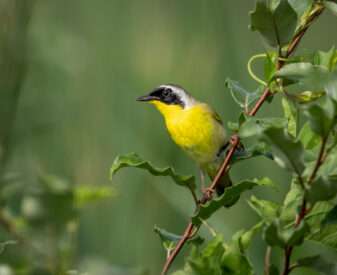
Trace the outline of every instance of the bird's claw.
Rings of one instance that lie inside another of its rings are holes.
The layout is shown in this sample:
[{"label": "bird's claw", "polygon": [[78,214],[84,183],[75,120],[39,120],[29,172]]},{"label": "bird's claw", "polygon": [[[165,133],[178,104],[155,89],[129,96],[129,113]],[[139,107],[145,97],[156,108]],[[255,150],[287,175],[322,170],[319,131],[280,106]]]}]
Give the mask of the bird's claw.
[{"label": "bird's claw", "polygon": [[229,142],[231,146],[235,146],[236,143],[236,148],[239,152],[240,151],[244,150],[244,146],[241,142],[240,137],[238,135],[234,135],[230,137]]},{"label": "bird's claw", "polygon": [[203,200],[206,200],[207,201],[212,199],[212,193],[215,191],[209,188],[206,188],[202,190],[203,196]]}]

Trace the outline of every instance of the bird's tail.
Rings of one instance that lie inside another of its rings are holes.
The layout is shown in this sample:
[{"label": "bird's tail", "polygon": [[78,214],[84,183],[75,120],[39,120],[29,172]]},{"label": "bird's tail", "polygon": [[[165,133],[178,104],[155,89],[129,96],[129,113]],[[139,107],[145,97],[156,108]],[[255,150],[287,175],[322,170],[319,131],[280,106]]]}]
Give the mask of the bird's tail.
[{"label": "bird's tail", "polygon": [[[218,196],[221,196],[224,192],[226,187],[228,187],[232,186],[232,182],[230,178],[229,173],[225,173],[220,179],[217,185],[216,186],[216,190],[215,190]],[[213,167],[206,167],[206,171],[211,180],[213,181],[217,174],[221,166],[222,165],[216,165],[216,167],[212,166]]]}]

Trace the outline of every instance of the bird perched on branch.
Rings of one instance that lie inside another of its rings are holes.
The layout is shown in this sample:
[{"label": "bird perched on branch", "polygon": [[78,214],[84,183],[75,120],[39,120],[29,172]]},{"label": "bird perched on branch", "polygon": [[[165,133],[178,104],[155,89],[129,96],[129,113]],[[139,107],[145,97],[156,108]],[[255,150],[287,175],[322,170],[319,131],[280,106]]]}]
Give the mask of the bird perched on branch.
[{"label": "bird perched on branch", "polygon": [[[150,93],[137,99],[139,101],[147,101],[155,105],[165,118],[167,128],[173,140],[194,162],[200,170],[203,196],[209,199],[211,195],[211,190],[205,187],[205,170],[212,180],[215,178],[225,158],[225,150],[228,144],[226,140],[226,133],[219,115],[208,105],[199,101],[194,98],[180,86],[169,84],[171,85],[163,85],[155,89]],[[229,174],[225,174],[216,186],[216,191],[219,196],[224,192],[224,189],[232,184],[228,175]]]}]

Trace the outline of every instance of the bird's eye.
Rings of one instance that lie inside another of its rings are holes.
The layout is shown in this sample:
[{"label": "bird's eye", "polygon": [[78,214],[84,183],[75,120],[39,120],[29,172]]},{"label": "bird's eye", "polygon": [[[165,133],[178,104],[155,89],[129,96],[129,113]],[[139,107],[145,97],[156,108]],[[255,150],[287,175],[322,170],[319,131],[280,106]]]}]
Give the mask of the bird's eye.
[{"label": "bird's eye", "polygon": [[171,95],[172,92],[171,89],[166,89],[164,90],[163,90],[162,94],[164,94],[162,95],[166,97],[170,95]]}]

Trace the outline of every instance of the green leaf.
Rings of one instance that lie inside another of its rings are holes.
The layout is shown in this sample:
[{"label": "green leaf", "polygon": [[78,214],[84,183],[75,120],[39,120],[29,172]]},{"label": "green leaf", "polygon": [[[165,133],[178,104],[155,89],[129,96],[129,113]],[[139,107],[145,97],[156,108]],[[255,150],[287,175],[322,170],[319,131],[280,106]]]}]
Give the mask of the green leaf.
[{"label": "green leaf", "polygon": [[130,154],[121,155],[116,158],[110,170],[110,178],[120,169],[124,167],[132,167],[139,168],[147,170],[152,174],[156,176],[170,176],[174,181],[178,185],[186,187],[190,189],[195,190],[196,186],[195,181],[195,177],[191,175],[187,176],[176,174],[171,166],[163,168],[158,168],[152,165],[149,161],[145,161],[139,157],[139,155],[135,153],[128,153]]},{"label": "green leaf", "polygon": [[233,131],[235,132],[238,131],[239,127],[238,123],[229,121],[227,123],[228,128]]},{"label": "green leaf", "polygon": [[329,71],[326,67],[318,65],[313,65],[310,63],[302,62],[294,63],[285,65],[279,70],[275,73],[271,79],[271,81],[278,78],[282,78],[289,79],[306,86],[314,90],[322,90],[326,81],[329,79]]},{"label": "green leaf", "polygon": [[[333,110],[332,116],[326,113],[324,109],[321,106],[317,105],[312,105],[304,111],[304,114],[308,119],[310,123],[311,129],[317,134],[324,137],[328,137],[327,136],[337,122],[337,118],[334,117],[335,116],[335,112]],[[331,107],[334,108],[334,106]]]},{"label": "green leaf", "polygon": [[255,157],[263,155],[268,158],[272,160],[273,160],[273,157],[264,143],[259,143],[255,144],[246,150],[239,151],[235,151],[231,159],[231,163],[230,161],[231,166],[243,160],[249,159]]},{"label": "green leaf", "polygon": [[337,266],[336,264],[332,264],[326,263],[324,258],[320,255],[315,255],[317,256],[313,256],[304,258],[299,258],[298,261],[297,261],[300,266],[306,267],[314,270],[318,272],[323,275],[333,275],[337,274]]},{"label": "green leaf", "polygon": [[299,208],[302,203],[303,197],[304,192],[298,181],[297,176],[294,176],[292,181],[290,190],[287,194],[283,203],[283,206],[281,210],[280,219],[283,224],[292,224],[295,220],[298,213]]},{"label": "green leaf", "polygon": [[[330,152],[327,157],[323,164],[320,167],[317,173],[317,176],[323,176],[336,177],[337,175],[337,168],[336,164],[337,160],[337,149],[335,146]],[[308,163],[307,164],[309,172],[312,171],[313,171],[315,164],[316,166],[316,161],[318,153],[318,151],[315,156],[316,156],[315,161]]]},{"label": "green leaf", "polygon": [[161,229],[155,225],[154,230],[154,232],[158,234],[163,245],[166,251],[170,251],[174,249],[180,240],[181,240],[182,236],[176,235],[167,231],[163,229]]},{"label": "green leaf", "polygon": [[336,101],[337,101],[337,71],[334,71],[334,72],[330,74],[330,79],[327,81],[326,82],[324,87],[327,94],[330,97]]},{"label": "green leaf", "polygon": [[79,185],[81,186],[76,186],[74,190],[74,198],[75,204],[79,207],[83,206],[89,203],[104,199],[113,198],[116,194],[116,190],[110,187],[100,186],[87,186]]},{"label": "green leaf", "polygon": [[240,244],[241,242],[241,252],[243,252],[247,250],[253,238],[257,233],[259,231],[263,224],[263,221],[261,221],[261,222],[257,224],[252,228],[244,233],[241,237]]},{"label": "green leaf", "polygon": [[305,149],[309,150],[312,149],[320,143],[321,139],[320,137],[311,130],[309,122],[306,122],[303,126],[298,136],[298,140],[300,140],[304,148]]},{"label": "green leaf", "polygon": [[285,97],[283,97],[282,100],[282,106],[284,113],[284,117],[288,119],[287,129],[288,133],[292,135],[294,137],[296,137],[297,133],[298,110],[298,108],[297,104],[293,101]]},{"label": "green leaf", "polygon": [[310,55],[309,56],[313,65],[321,65],[329,69],[330,72],[333,71],[333,60],[335,52],[335,50],[334,52],[335,46],[332,46],[330,50],[328,52],[320,51],[317,52]]},{"label": "green leaf", "polygon": [[337,205],[335,205],[326,215],[322,221],[322,225],[324,225],[328,224],[333,225],[337,224]]},{"label": "green leaf", "polygon": [[288,0],[289,3],[296,12],[299,18],[300,17],[301,17],[304,12],[309,8],[310,8],[314,0]]},{"label": "green leaf", "polygon": [[322,228],[323,229],[318,228],[310,235],[305,238],[310,241],[326,246],[333,249],[337,252],[337,233],[336,235],[337,230],[337,226],[335,225],[327,225]]},{"label": "green leaf", "polygon": [[238,123],[228,122],[228,127],[234,131],[237,132],[238,130],[244,122],[248,119],[250,119],[250,116],[246,114],[246,113],[242,111],[241,113],[240,111],[240,114],[238,118]]},{"label": "green leaf", "polygon": [[178,270],[172,273],[172,275],[195,275],[195,274],[192,269],[190,265],[187,263],[185,263],[184,268],[180,270]]},{"label": "green leaf", "polygon": [[269,224],[278,216],[280,211],[281,205],[278,204],[270,201],[263,200],[259,200],[254,196],[252,196],[250,200],[251,201],[248,201],[249,206],[263,219],[264,223]]},{"label": "green leaf", "polygon": [[332,72],[333,72],[336,66],[337,62],[337,51],[335,51],[331,57],[329,63],[329,71]]},{"label": "green leaf", "polygon": [[[306,233],[310,232],[310,228],[306,222],[302,220],[299,225],[299,226],[292,230],[291,234],[287,240],[286,245],[289,246],[298,246],[302,244]],[[288,232],[288,230],[287,230],[284,232]]]},{"label": "green leaf", "polygon": [[14,240],[7,240],[9,241],[1,242],[0,243],[0,255],[3,253],[6,247],[6,246],[10,245],[14,245],[18,244],[18,241]]},{"label": "green leaf", "polygon": [[21,206],[22,215],[30,225],[41,225],[48,224],[54,227],[52,230],[59,231],[64,229],[64,225],[76,216],[76,210],[74,207],[74,196],[71,184],[53,175],[40,175],[38,180],[34,186],[34,188],[29,189],[28,193],[25,193],[22,199]]},{"label": "green leaf", "polygon": [[222,265],[221,260],[225,251],[224,246],[222,234],[218,233],[208,244],[201,252],[200,255],[197,251],[197,249],[194,245],[192,248],[189,256],[187,259],[189,265],[193,271],[193,274],[199,274],[197,275],[208,274],[222,274]]},{"label": "green leaf", "polygon": [[269,267],[269,275],[279,275],[280,273],[278,269],[274,264],[270,264]]},{"label": "green leaf", "polygon": [[259,135],[262,130],[262,128],[258,121],[254,119],[249,119],[242,124],[238,132],[239,136],[244,138]]},{"label": "green leaf", "polygon": [[280,118],[273,118],[269,117],[271,118],[257,119],[256,119],[259,124],[264,128],[284,128],[286,126],[287,120],[288,119]]},{"label": "green leaf", "polygon": [[263,0],[258,0],[254,11],[250,13],[250,21],[251,19],[250,28],[253,31],[259,31],[264,39],[269,45],[274,47],[278,45],[282,47],[290,42],[296,27],[297,23],[297,15],[293,8],[289,4],[287,0],[281,0],[274,11],[270,5]]},{"label": "green leaf", "polygon": [[[170,251],[174,249],[177,245],[180,240],[181,240],[182,236],[174,234],[158,227],[156,224],[154,227],[154,232],[159,235],[161,241],[166,251]],[[192,238],[188,239],[187,243],[190,244],[190,243],[196,246],[197,246],[201,245],[204,241],[204,239],[199,236],[195,236]]]},{"label": "green leaf", "polygon": [[326,7],[333,15],[337,16],[337,3],[332,2],[328,1],[323,1],[322,3],[324,7]]},{"label": "green leaf", "polygon": [[281,167],[286,168],[291,168],[298,174],[302,174],[305,167],[302,160],[303,154],[303,147],[300,141],[295,140],[284,131],[284,129],[276,128],[270,128],[263,131],[261,138],[273,147],[273,153],[275,160]]},{"label": "green leaf", "polygon": [[333,208],[333,204],[329,202],[325,201],[318,201],[308,215],[305,216],[305,219],[309,225],[312,229],[312,233],[314,234],[316,230],[320,231],[322,221],[327,213]]},{"label": "green leaf", "polygon": [[320,65],[312,65],[311,63],[302,62],[298,63],[294,63],[290,64],[284,66],[274,74],[270,81],[280,78],[291,80],[302,85],[305,89],[313,91],[320,92],[325,90],[328,95],[335,100],[337,100],[337,72],[330,73],[328,68]]},{"label": "green leaf", "polygon": [[[232,237],[230,244],[226,249],[222,260],[222,264],[223,272],[220,274],[226,274],[237,275],[246,274],[248,275],[253,273],[252,265],[248,259],[244,254],[242,250],[242,242],[243,230],[239,230],[239,231],[235,233]],[[204,274],[209,274],[208,272]]]},{"label": "green leaf", "polygon": [[220,208],[224,206],[231,206],[237,202],[243,192],[250,190],[256,186],[261,184],[265,184],[267,185],[271,183],[264,181],[260,182],[257,180],[252,181],[244,180],[230,187],[226,188],[224,194],[217,198],[213,199],[205,204],[200,205],[197,213],[191,217],[193,224],[198,225],[201,223],[200,217],[203,220],[205,220],[211,216],[215,212]]},{"label": "green leaf", "polygon": [[203,244],[205,240],[201,237],[199,236],[195,236],[192,238],[188,239],[186,243],[189,244],[193,244],[195,246],[199,246]]},{"label": "green leaf", "polygon": [[48,174],[41,174],[43,175],[39,175],[39,178],[40,186],[44,191],[55,194],[65,194],[71,192],[71,188],[70,184],[66,181],[56,176]]},{"label": "green leaf", "polygon": [[278,190],[277,186],[275,184],[270,178],[266,177],[265,177],[260,180],[256,179],[254,179],[254,182],[258,183],[258,185],[265,185],[269,187],[275,191],[277,192]]},{"label": "green leaf", "polygon": [[279,233],[280,229],[280,223],[279,219],[276,219],[266,227],[264,231],[264,239],[269,246],[278,246],[282,248],[286,246],[286,241],[283,236]]},{"label": "green leaf", "polygon": [[226,81],[226,87],[228,87],[230,91],[232,96],[237,103],[242,107],[248,106],[250,104],[259,98],[260,98],[261,95],[257,93],[251,93],[247,91],[243,88],[240,85],[238,81],[235,81],[228,79]]},{"label": "green leaf", "polygon": [[264,61],[264,72],[265,80],[268,84],[269,82],[269,81],[276,71],[276,69],[278,61],[278,54],[275,52],[266,52],[267,55]]},{"label": "green leaf", "polygon": [[264,128],[272,128],[270,127],[279,128],[283,128],[285,127],[287,123],[287,119],[283,118],[266,118],[262,119],[252,118],[248,118],[241,124],[238,134],[242,137],[248,137],[258,135],[262,132]]},{"label": "green leaf", "polygon": [[306,192],[306,197],[309,202],[314,203],[321,200],[328,200],[332,199],[336,196],[337,192],[337,178],[335,177],[319,177],[313,181],[309,187],[307,187]]},{"label": "green leaf", "polygon": [[308,215],[306,215],[305,219],[311,229],[311,233],[306,236],[307,240],[324,245],[333,249],[337,250],[337,225],[329,225],[329,224],[321,226],[322,221],[327,213],[333,208],[333,204],[329,202],[325,201],[318,201],[314,207]]},{"label": "green leaf", "polygon": [[298,227],[295,228],[291,227],[286,229],[284,224],[280,221],[281,220],[277,218],[265,228],[264,234],[264,238],[266,242],[267,242],[269,246],[278,246],[282,248],[289,246],[297,246],[303,243],[304,237],[306,233],[310,231],[310,228],[305,221],[301,221]]}]

